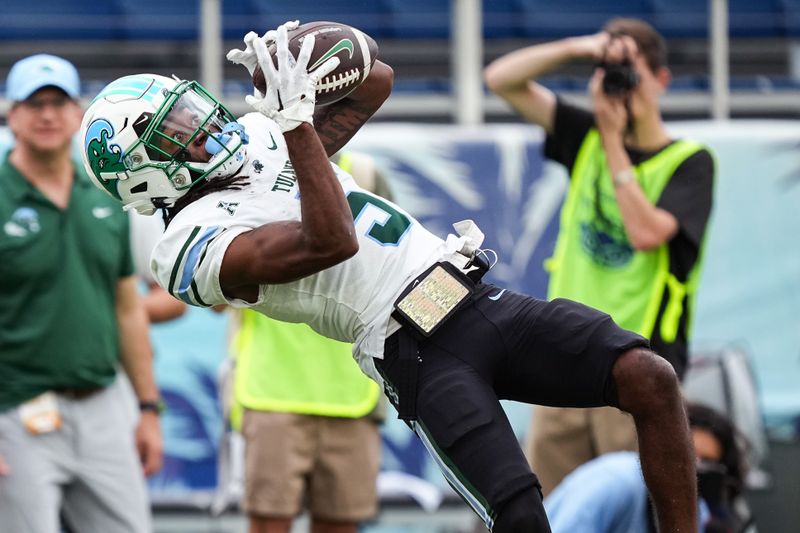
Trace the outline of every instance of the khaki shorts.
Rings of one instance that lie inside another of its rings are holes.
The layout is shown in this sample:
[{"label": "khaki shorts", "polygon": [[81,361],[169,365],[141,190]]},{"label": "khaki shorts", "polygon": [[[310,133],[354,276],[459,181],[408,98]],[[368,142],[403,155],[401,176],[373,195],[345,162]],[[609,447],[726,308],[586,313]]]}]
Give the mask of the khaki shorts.
[{"label": "khaki shorts", "polygon": [[526,446],[526,453],[532,468],[539,478],[544,496],[548,494],[571,472],[579,466],[602,454],[618,451],[636,451],[638,447],[636,431],[632,416],[627,413],[613,407],[582,409],[535,406],[533,410],[533,418]]},{"label": "khaki shorts", "polygon": [[305,504],[314,518],[335,521],[359,522],[373,517],[377,512],[377,477],[379,469],[381,440],[378,425],[366,418],[352,419],[245,410],[242,429],[246,444],[245,461],[245,493],[242,507],[249,514],[259,516],[292,517],[300,513]]}]

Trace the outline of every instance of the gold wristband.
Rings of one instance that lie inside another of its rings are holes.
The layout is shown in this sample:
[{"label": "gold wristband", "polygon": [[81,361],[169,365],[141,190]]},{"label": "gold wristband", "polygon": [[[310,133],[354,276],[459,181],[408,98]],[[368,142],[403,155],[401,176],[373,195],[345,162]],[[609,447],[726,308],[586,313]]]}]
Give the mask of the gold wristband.
[{"label": "gold wristband", "polygon": [[612,181],[616,187],[620,187],[632,181],[634,181],[636,176],[631,168],[626,168],[613,176]]}]

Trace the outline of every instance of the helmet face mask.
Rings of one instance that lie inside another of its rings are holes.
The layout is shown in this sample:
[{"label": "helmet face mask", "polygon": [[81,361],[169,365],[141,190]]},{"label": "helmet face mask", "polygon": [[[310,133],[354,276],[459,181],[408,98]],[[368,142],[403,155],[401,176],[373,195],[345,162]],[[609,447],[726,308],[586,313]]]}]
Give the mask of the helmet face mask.
[{"label": "helmet face mask", "polygon": [[192,187],[203,180],[233,175],[244,163],[247,138],[242,127],[222,104],[196,82],[178,80],[150,74],[122,77],[103,89],[86,111],[81,128],[81,136],[83,143],[82,158],[87,172],[97,186],[118,200],[144,214],[151,214],[159,207],[169,207]]}]

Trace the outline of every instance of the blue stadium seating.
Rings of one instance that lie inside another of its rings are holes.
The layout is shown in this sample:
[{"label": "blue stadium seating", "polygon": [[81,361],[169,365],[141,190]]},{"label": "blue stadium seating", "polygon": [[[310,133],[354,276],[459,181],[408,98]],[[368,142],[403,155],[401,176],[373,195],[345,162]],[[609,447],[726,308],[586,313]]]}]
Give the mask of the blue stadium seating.
[{"label": "blue stadium seating", "polygon": [[10,0],[4,1],[0,13],[0,40],[46,40],[77,39],[93,41],[119,38],[122,27],[118,5],[113,2],[85,2],[77,0],[36,0],[31,2]]},{"label": "blue stadium seating", "polygon": [[[123,15],[124,32],[123,37],[129,40],[194,40],[199,36],[200,15],[199,0],[117,0],[120,4]],[[264,22],[258,3],[250,0],[224,0],[221,2],[222,14],[223,38],[228,39],[240,38],[249,31],[263,32],[279,23],[270,25]],[[270,5],[279,5],[280,2],[269,0]]]},{"label": "blue stadium seating", "polygon": [[728,0],[729,8],[729,28],[731,37],[774,37],[781,36],[783,32],[783,25],[782,20],[783,14],[781,0]]},{"label": "blue stadium seating", "polygon": [[197,38],[199,22],[199,1],[193,0],[119,0],[120,9],[122,13],[123,31],[123,38],[129,40],[188,40]]},{"label": "blue stadium seating", "polygon": [[588,76],[564,75],[550,75],[541,78],[538,80],[541,84],[555,92],[574,92],[583,93],[588,90],[589,80]]},{"label": "blue stadium seating", "polygon": [[[199,0],[105,0],[99,3],[80,0],[37,0],[33,2],[4,0],[0,12],[0,42],[28,41],[38,48],[38,41],[60,40],[86,43],[87,49],[104,40],[139,43],[135,46],[122,45],[126,51],[146,49],[150,41],[193,41],[198,38],[200,21]],[[708,0],[483,0],[482,5],[484,39],[526,39],[541,40],[597,32],[607,20],[615,16],[634,16],[649,21],[670,40],[677,38],[705,39],[708,35]],[[360,28],[379,40],[446,39],[450,36],[452,0],[221,0],[224,39],[238,42],[247,31],[263,32],[291,19],[342,21]],[[800,38],[800,0],[729,0],[730,33],[733,38]],[[450,90],[445,67],[439,70],[434,63],[426,64],[419,69],[425,72],[422,76],[396,78],[395,90],[399,92],[446,92]],[[775,74],[774,67],[770,76],[732,76],[730,89],[765,91],[798,90],[800,84],[787,75]],[[587,82],[586,77],[554,75],[541,81],[556,90],[584,92]],[[706,74],[685,74],[673,80],[672,89],[676,91],[707,91],[710,83]],[[250,90],[249,80],[227,80],[224,92],[239,94]],[[437,55],[429,61],[441,61],[447,52],[446,43],[431,44]],[[88,79],[84,93],[96,92],[106,82]],[[93,69],[108,68],[107,59]],[[160,52],[153,49],[145,51],[150,57]],[[402,43],[393,43],[397,50],[402,50]],[[405,61],[417,61],[406,56]]]},{"label": "blue stadium seating", "polygon": [[375,38],[385,37],[387,33],[387,7],[382,0],[250,0],[257,23],[264,30],[276,27],[286,21],[297,19],[302,23],[317,20],[331,20],[348,24],[358,28]]},{"label": "blue stadium seating", "polygon": [[388,30],[391,36],[397,38],[432,38],[445,39],[450,36],[450,0],[385,0],[388,8]]},{"label": "blue stadium seating", "polygon": [[451,90],[451,83],[449,79],[433,78],[420,78],[416,79],[397,80],[393,88],[393,92],[398,93],[421,93],[419,92],[448,94]]},{"label": "blue stadium seating", "polygon": [[[709,33],[709,22],[710,18],[708,0],[652,0],[653,22],[657,29],[667,37],[683,37],[706,38]],[[730,37],[778,37],[784,34],[782,0],[728,0],[729,4],[728,13]]]},{"label": "blue stadium seating", "polygon": [[519,15],[520,7],[517,0],[491,0],[482,2],[483,34],[484,38],[488,39],[505,38],[513,38],[523,36],[521,23]]},{"label": "blue stadium seating", "polygon": [[651,0],[652,20],[653,25],[667,38],[676,37],[682,38],[686,37],[699,38],[707,38],[709,23],[708,0]]},{"label": "blue stadium seating", "polygon": [[609,19],[619,16],[631,16],[650,21],[652,13],[649,0],[572,0],[559,2],[551,0],[518,0],[521,9],[520,16],[524,36],[536,39],[546,39],[594,33],[600,30]]},{"label": "blue stadium seating", "polygon": [[[199,0],[105,0],[99,3],[80,0],[39,0],[32,2],[4,0],[0,22],[0,40],[179,40],[196,39],[199,32]],[[684,37],[705,38],[708,34],[708,0],[485,0],[482,5],[485,38],[520,38],[547,39],[595,32],[612,16],[636,16],[649,21],[668,38]],[[337,20],[359,27],[376,38],[422,38],[445,39],[449,37],[451,0],[222,0],[224,38],[234,39],[251,30],[262,32],[290,19],[311,20]],[[732,37],[800,37],[800,0],[729,0],[729,18]]]},{"label": "blue stadium seating", "polygon": [[782,18],[782,22],[784,30],[786,36],[791,37],[796,37],[800,36],[800,0],[781,0]]},{"label": "blue stadium seating", "polygon": [[669,88],[672,92],[703,91],[709,91],[709,80],[707,75],[684,75],[675,77],[671,80]]},{"label": "blue stadium seating", "polygon": [[222,0],[222,13],[223,35],[225,39],[235,39],[240,38],[250,31],[255,31],[261,33],[265,30],[258,19],[256,11],[250,0]]}]

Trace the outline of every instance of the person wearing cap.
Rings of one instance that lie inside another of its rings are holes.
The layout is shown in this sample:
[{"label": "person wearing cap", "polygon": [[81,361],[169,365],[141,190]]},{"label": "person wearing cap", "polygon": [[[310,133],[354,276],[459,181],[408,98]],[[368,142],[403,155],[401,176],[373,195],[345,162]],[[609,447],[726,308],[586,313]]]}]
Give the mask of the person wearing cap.
[{"label": "person wearing cap", "polygon": [[[87,533],[144,533],[152,530],[144,475],[159,470],[162,459],[162,443],[158,417],[158,391],[154,382],[146,313],[139,296],[131,257],[128,218],[107,196],[93,186],[81,166],[74,164],[70,156],[71,139],[79,128],[82,117],[79,76],[74,66],[63,58],[42,54],[24,58],[12,66],[6,82],[7,99],[12,103],[6,120],[16,142],[0,168],[0,404],[0,533],[51,533],[59,531],[60,515],[71,530]],[[140,402],[141,414],[137,417],[123,380],[117,378],[119,365],[124,369]]]}]

